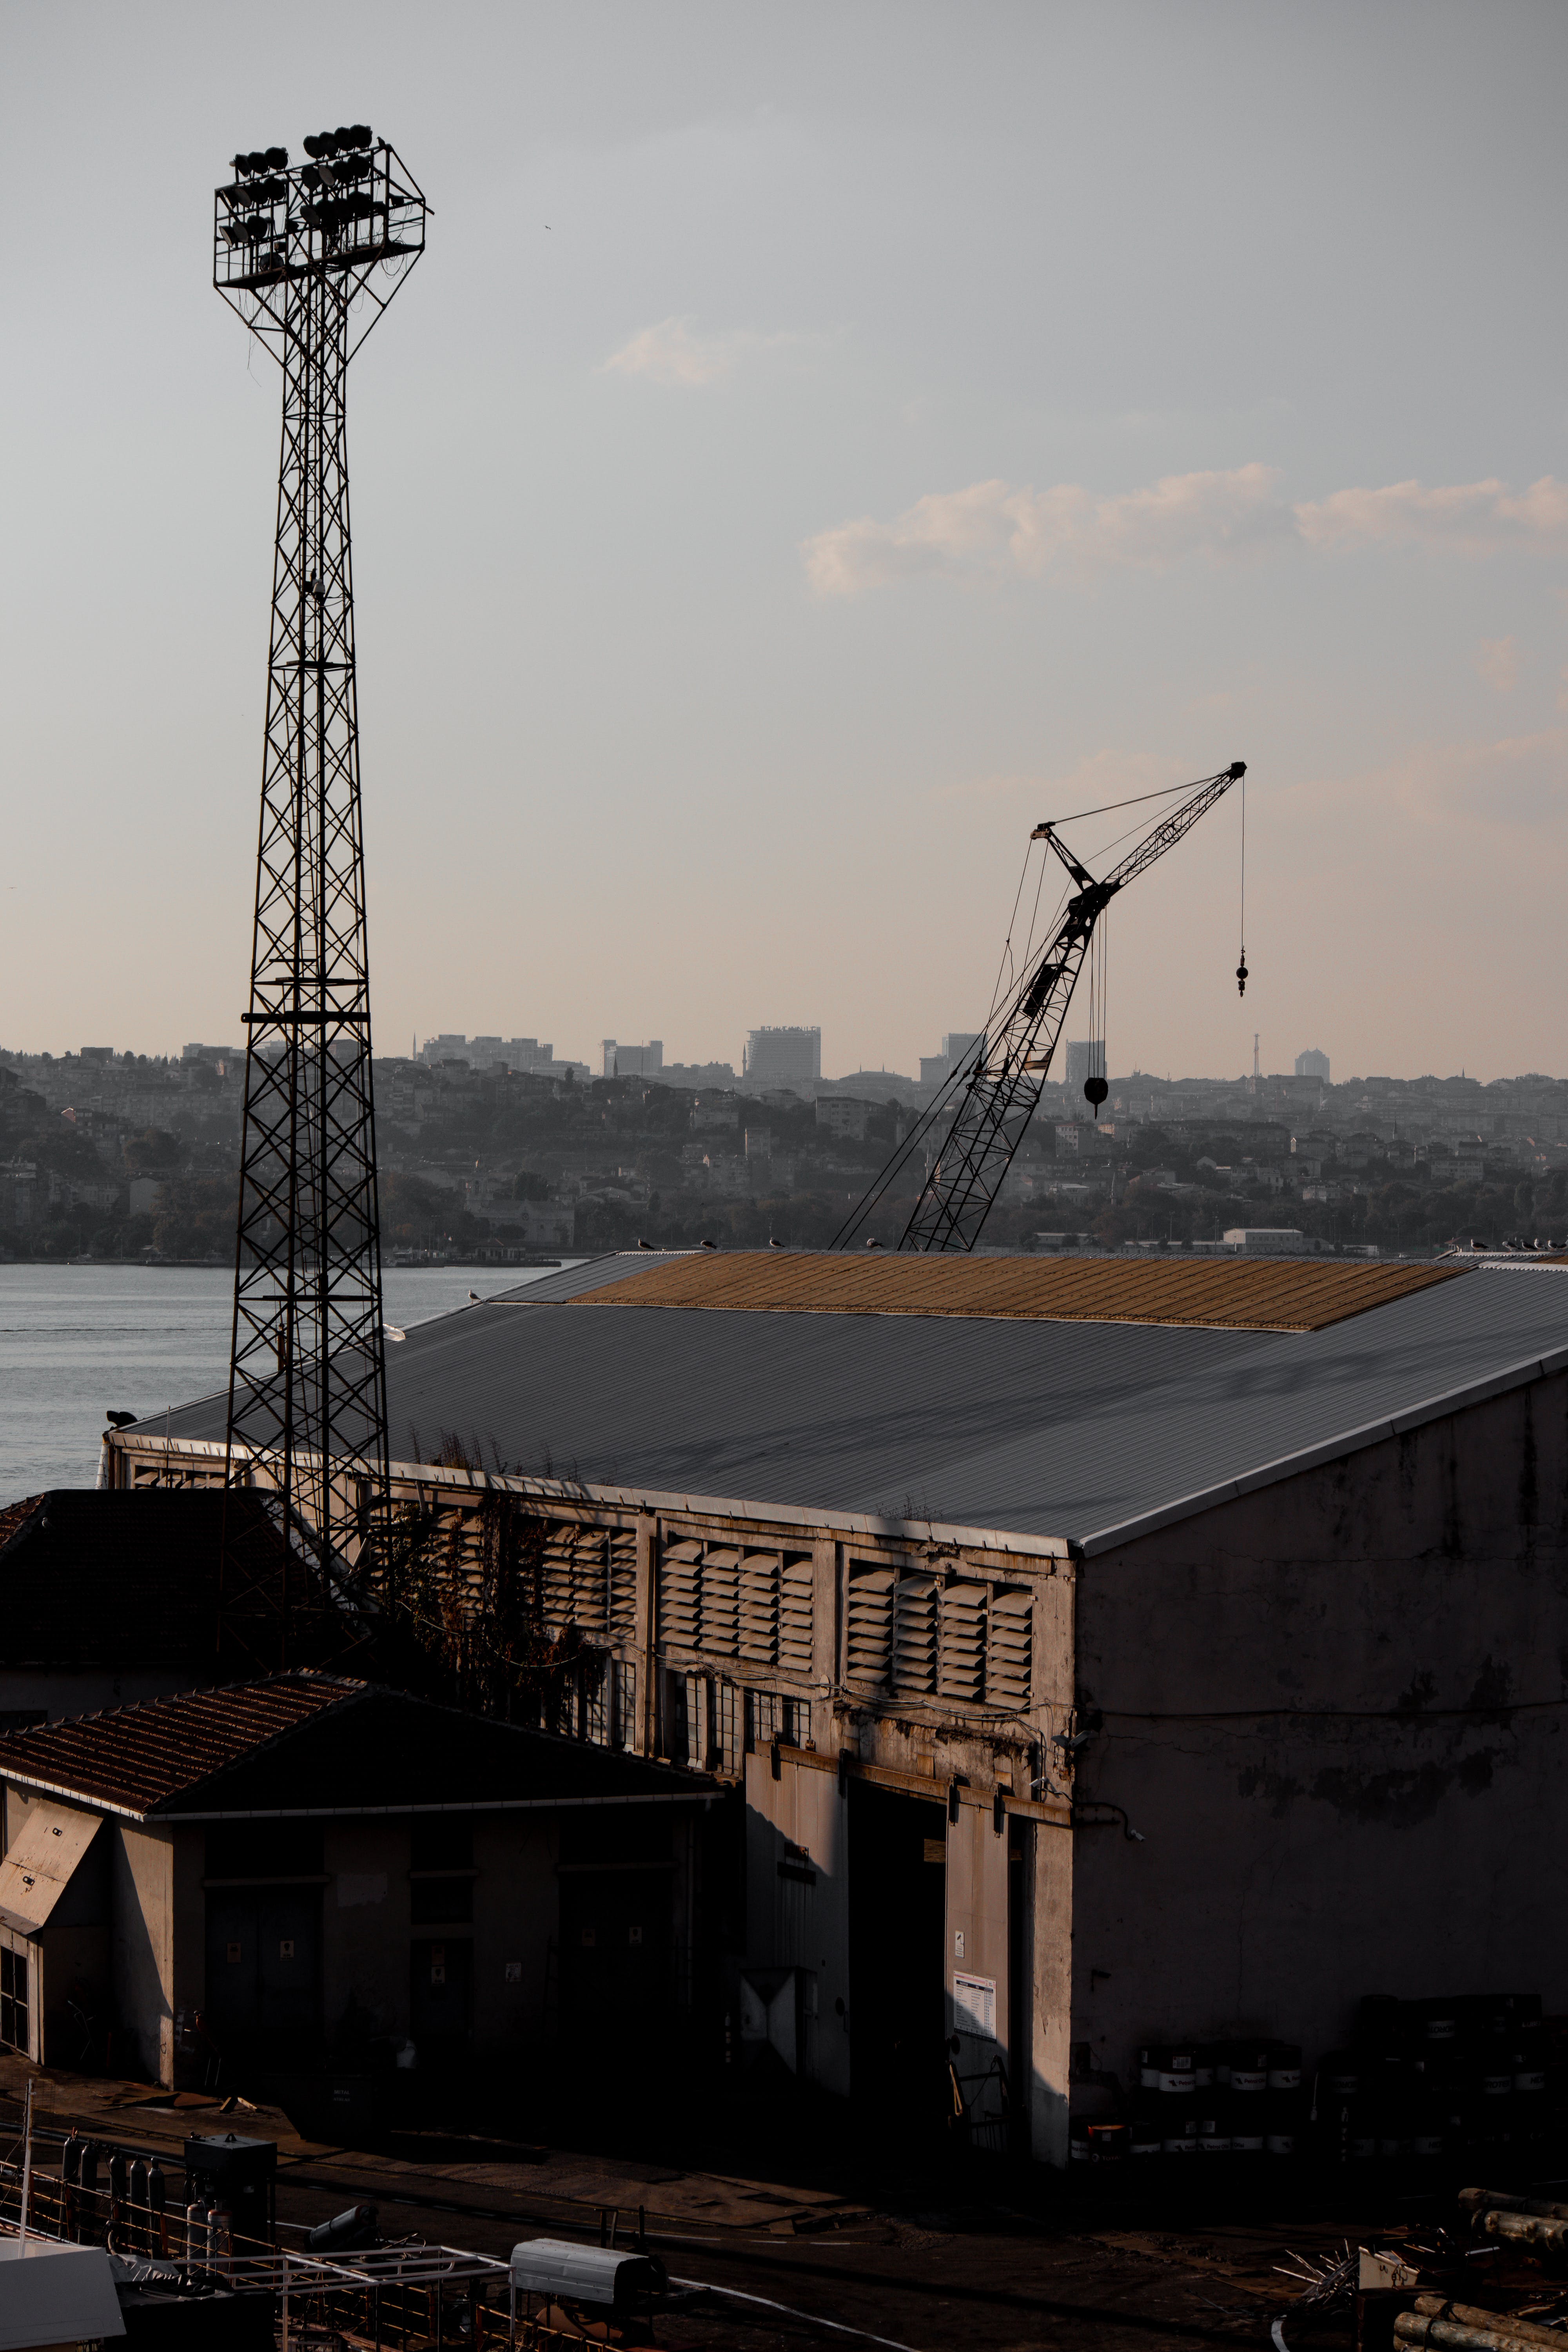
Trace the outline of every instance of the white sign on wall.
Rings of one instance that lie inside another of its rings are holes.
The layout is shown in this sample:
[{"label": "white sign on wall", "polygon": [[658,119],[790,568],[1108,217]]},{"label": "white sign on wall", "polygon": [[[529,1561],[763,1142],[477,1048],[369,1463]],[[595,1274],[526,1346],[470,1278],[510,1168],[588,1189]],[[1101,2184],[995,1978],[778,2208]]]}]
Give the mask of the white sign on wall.
[{"label": "white sign on wall", "polygon": [[954,2031],[994,2041],[995,2037],[995,1980],[954,1970],[952,1978],[952,2023]]}]

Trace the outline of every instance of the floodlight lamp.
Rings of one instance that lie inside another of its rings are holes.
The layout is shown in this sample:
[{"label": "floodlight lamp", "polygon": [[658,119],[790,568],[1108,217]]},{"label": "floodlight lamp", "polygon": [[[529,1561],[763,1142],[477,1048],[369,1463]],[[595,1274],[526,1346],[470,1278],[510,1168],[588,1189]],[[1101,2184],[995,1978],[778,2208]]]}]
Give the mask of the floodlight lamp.
[{"label": "floodlight lamp", "polygon": [[286,170],[289,163],[289,155],[286,148],[275,145],[265,151],[265,163],[268,169],[272,171]]},{"label": "floodlight lamp", "polygon": [[328,152],[327,142],[321,134],[310,134],[305,137],[302,142],[307,155],[313,160],[319,159]]},{"label": "floodlight lamp", "polygon": [[354,148],[361,151],[369,150],[374,142],[370,125],[357,124],[352,127],[349,143]]},{"label": "floodlight lamp", "polygon": [[258,173],[268,167],[267,151],[252,151],[247,158],[247,170],[252,173]]}]

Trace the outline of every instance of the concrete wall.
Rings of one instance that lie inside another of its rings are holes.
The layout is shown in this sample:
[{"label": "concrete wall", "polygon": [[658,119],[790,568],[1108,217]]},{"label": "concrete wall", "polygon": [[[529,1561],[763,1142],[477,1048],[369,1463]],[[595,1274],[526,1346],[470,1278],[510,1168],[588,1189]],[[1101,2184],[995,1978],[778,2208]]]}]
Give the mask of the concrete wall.
[{"label": "concrete wall", "polygon": [[174,1832],[167,1826],[145,1827],[110,1819],[99,1836],[109,1838],[111,1914],[110,1975],[113,2005],[120,2029],[110,2067],[119,2073],[138,2067],[159,2084],[173,2083],[174,2047]]},{"label": "concrete wall", "polygon": [[[752,1965],[794,1968],[806,1972],[799,2071],[804,2078],[830,2092],[847,2096],[850,2088],[850,2044],[838,2002],[849,2003],[848,1893],[849,1855],[846,1801],[839,1794],[837,1769],[781,1756],[779,1778],[773,1780],[769,1752],[745,1758],[747,1958]],[[812,1871],[816,1883],[781,1874],[780,1864],[792,1874]]]},{"label": "concrete wall", "polygon": [[1268,2031],[1321,2052],[1346,2033],[1360,1996],[1540,1990],[1550,2011],[1568,2005],[1568,1888],[1553,1860],[1568,1812],[1568,1379],[1559,1376],[1480,1404],[1086,1561],[1079,1573],[1079,1706],[1093,1738],[1079,1753],[1076,1795],[1121,1808],[1144,1842],[1130,1843],[1116,1820],[1074,1832],[1073,2037],[1125,2080],[1130,2050],[1142,2038]]}]

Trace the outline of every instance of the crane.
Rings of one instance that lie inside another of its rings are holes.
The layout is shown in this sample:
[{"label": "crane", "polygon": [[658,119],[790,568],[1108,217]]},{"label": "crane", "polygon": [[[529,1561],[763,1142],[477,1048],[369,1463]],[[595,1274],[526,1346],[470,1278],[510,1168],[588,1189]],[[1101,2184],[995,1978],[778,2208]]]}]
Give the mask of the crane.
[{"label": "crane", "polygon": [[[973,1249],[1045,1085],[1096,923],[1114,897],[1177,844],[1246,772],[1246,762],[1237,761],[1190,788],[1189,796],[1162,819],[1103,879],[1097,880],[1065,845],[1050,822],[1037,826],[1029,838],[1045,842],[1062,862],[1075,888],[1054,932],[1029,961],[982,1034],[957,1063],[942,1087],[838,1231],[831,1246],[844,1249],[888,1196],[911,1160],[940,1133],[942,1139],[897,1246],[923,1252]],[[1105,1081],[1092,1075],[1085,1087],[1091,1102],[1104,1101]],[[1242,992],[1247,977],[1244,949],[1236,979]]]}]

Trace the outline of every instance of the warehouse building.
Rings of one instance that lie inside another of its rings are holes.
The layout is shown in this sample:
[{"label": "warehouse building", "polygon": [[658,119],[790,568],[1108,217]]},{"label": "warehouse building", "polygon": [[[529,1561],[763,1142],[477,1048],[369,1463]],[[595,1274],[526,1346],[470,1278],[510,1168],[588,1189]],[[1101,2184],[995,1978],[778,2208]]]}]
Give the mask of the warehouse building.
[{"label": "warehouse building", "polygon": [[155,1699],[15,1733],[0,1740],[5,1858],[0,1864],[0,2042],[43,2064],[134,2069],[172,2088],[395,2065],[397,2053],[426,2073],[513,2056],[545,2039],[592,2033],[599,2045],[664,2032],[689,2007],[695,1831],[717,1791],[704,1779],[450,1710],[349,1677],[310,1671]]},{"label": "warehouse building", "polygon": [[[411,1331],[389,1365],[395,1491],[460,1538],[505,1512],[529,1533],[546,1625],[581,1644],[571,1728],[583,1739],[710,1773],[744,1792],[746,1903],[733,1932],[731,1991],[747,2054],[889,2109],[944,2094],[949,2053],[973,2120],[1063,2160],[1073,2075],[1126,2070],[1139,2041],[1273,2032],[1322,2050],[1342,2036],[1359,1997],[1533,1988],[1563,2007],[1564,1894],[1541,1860],[1564,1824],[1563,1728],[1568,1695],[1568,1269],[826,1256],[773,1253],[601,1259]],[[211,1399],[107,1439],[111,1484],[207,1483],[223,1475],[223,1400]],[[453,1432],[507,1471],[437,1466]]]}]

